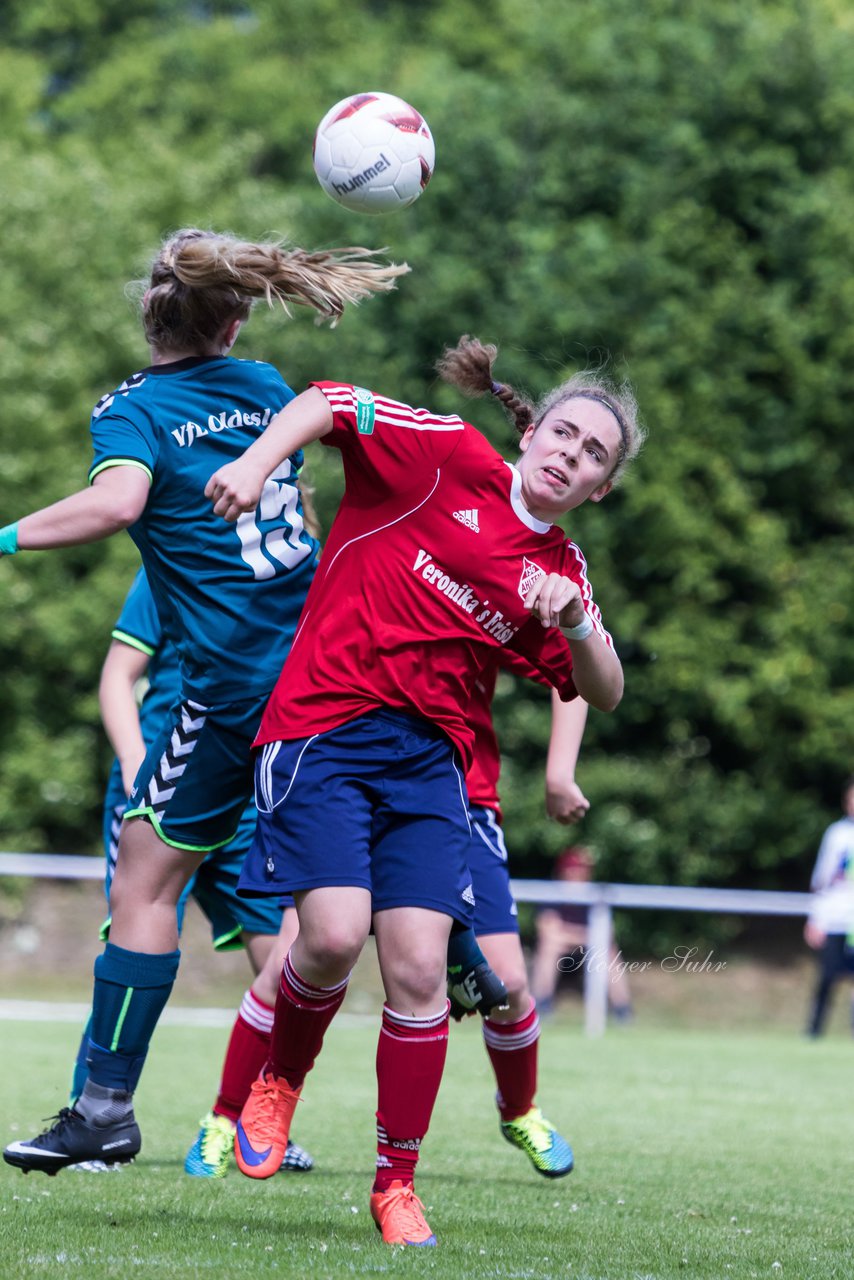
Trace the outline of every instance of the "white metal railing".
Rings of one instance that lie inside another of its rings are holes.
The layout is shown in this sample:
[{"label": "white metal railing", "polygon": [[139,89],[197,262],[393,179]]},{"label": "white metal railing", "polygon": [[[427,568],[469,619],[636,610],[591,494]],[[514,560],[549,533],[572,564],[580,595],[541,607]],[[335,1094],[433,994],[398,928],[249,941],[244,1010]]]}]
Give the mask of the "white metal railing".
[{"label": "white metal railing", "polygon": [[20,853],[0,853],[0,875],[40,878],[103,880],[105,875],[104,860],[102,856],[89,856],[54,854]]},{"label": "white metal railing", "polygon": [[[608,956],[611,941],[613,909],[648,909],[694,911],[741,915],[808,916],[813,905],[813,896],[807,893],[703,887],[601,883],[575,883],[553,880],[512,880],[511,889],[517,901],[546,905],[588,905],[588,952],[595,956]],[[104,875],[103,859],[97,856],[21,853],[0,853],[0,875],[43,878],[84,879],[102,880]],[[590,1036],[603,1035],[607,1020],[609,970],[607,964],[586,964],[584,970],[585,1031]]]},{"label": "white metal railing", "polygon": [[[588,952],[595,957],[608,957],[612,935],[612,913],[614,908],[635,908],[710,912],[743,915],[807,916],[814,905],[812,895],[807,893],[704,887],[641,885],[610,883],[571,883],[564,881],[511,880],[511,887],[516,900],[544,905],[580,904],[588,906]],[[590,1037],[604,1034],[607,1018],[609,971],[607,963],[597,963],[584,966],[585,1030]]]}]

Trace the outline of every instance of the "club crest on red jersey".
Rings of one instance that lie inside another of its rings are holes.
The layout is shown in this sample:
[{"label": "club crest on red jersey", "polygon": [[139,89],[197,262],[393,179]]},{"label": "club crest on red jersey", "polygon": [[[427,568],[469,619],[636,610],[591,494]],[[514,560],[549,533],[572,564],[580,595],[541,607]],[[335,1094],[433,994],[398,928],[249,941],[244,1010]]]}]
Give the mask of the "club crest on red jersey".
[{"label": "club crest on red jersey", "polygon": [[534,562],[523,556],[523,568],[518,587],[518,593],[524,601],[532,587],[542,578],[546,576],[544,570]]}]

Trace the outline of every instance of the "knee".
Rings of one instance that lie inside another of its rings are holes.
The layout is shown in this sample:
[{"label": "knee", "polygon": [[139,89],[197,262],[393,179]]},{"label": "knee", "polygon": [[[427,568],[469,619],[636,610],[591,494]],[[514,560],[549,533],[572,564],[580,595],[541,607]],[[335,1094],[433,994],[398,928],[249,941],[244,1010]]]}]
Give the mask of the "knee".
[{"label": "knee", "polygon": [[329,919],[321,922],[315,921],[307,928],[302,928],[294,945],[295,963],[298,956],[316,971],[347,973],[355,965],[366,940],[366,930],[359,924],[345,920]]},{"label": "knee", "polygon": [[514,965],[499,974],[507,990],[509,1003],[512,1009],[520,1009],[522,1013],[526,1012],[532,1001],[526,969],[523,962],[518,965]]},{"label": "knee", "polygon": [[507,1008],[503,1010],[494,1010],[489,1016],[495,1020],[513,1022],[525,1016],[530,1010],[534,1002],[530,990],[524,962],[521,958],[518,964],[514,963],[496,971],[503,982],[507,991]]},{"label": "knee", "polygon": [[135,868],[129,864],[123,867],[120,862],[116,868],[109,890],[109,906],[112,919],[121,918],[126,909],[131,912],[134,908],[144,911],[154,900],[148,886],[135,872]]},{"label": "knee", "polygon": [[383,960],[383,972],[388,991],[414,1008],[433,1006],[444,998],[447,981],[446,968],[446,949],[413,948],[405,954],[396,954],[391,957],[385,956]]}]

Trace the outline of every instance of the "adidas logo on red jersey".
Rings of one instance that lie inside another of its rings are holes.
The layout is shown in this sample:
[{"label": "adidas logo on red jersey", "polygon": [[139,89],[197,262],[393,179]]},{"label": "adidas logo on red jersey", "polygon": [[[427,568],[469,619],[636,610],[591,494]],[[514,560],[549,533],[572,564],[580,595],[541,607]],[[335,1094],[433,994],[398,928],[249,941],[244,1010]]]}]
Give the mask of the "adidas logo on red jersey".
[{"label": "adidas logo on red jersey", "polygon": [[454,518],[476,533],[480,532],[478,521],[478,509],[472,509],[470,510],[460,510],[453,513]]}]

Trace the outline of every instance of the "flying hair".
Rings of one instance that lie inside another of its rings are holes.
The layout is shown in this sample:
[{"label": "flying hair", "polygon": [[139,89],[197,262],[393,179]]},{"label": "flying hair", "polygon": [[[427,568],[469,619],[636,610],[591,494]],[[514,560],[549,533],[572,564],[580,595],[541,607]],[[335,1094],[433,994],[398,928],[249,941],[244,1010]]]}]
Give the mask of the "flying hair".
[{"label": "flying hair", "polygon": [[313,252],[297,247],[287,248],[283,241],[249,242],[224,234],[189,228],[178,231],[164,242],[152,265],[150,283],[143,299],[143,323],[149,343],[161,349],[186,350],[209,345],[233,318],[246,319],[255,300],[263,300],[270,306],[280,305],[289,317],[294,305],[309,307],[334,326],[348,305],[355,305],[374,294],[394,290],[397,279],[411,268],[385,261],[381,256],[384,251],[354,246]]}]

